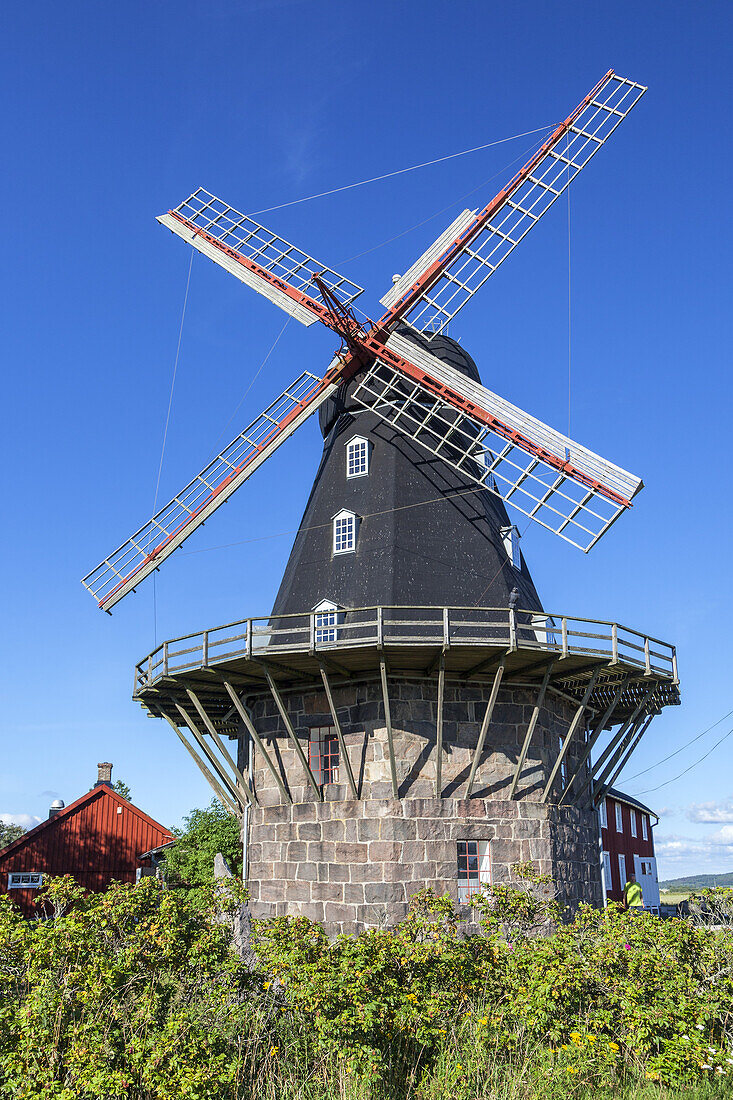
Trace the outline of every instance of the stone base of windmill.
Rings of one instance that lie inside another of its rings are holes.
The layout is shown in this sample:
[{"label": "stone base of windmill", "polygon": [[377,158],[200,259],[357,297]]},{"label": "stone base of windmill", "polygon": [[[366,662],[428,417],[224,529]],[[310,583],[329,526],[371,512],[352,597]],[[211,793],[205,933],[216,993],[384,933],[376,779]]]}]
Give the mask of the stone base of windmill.
[{"label": "stone base of windmill", "polygon": [[[540,800],[561,739],[566,733],[574,707],[553,694],[546,697],[514,799],[508,797],[522,742],[536,701],[536,692],[511,686],[500,690],[471,798],[465,798],[466,785],[491,685],[446,683],[443,705],[443,757],[441,797],[436,794],[436,683],[432,678],[390,678],[389,691],[399,798],[393,797],[381,683],[375,678],[334,688],[334,696],[360,797],[354,799],[340,766],[338,783],[324,785],[320,802],[311,788],[269,696],[248,700],[254,723],[287,777],[292,803],[285,800],[258,753],[255,758],[255,783],[259,804],[251,810],[248,879],[252,917],[303,915],[322,923],[329,935],[394,924],[406,914],[411,895],[427,887],[458,900],[457,843],[466,840],[488,842],[491,882],[510,881],[513,864],[531,860],[538,872],[552,875],[560,902],[573,908],[582,900],[599,906],[601,893],[596,814],[587,802],[561,806]],[[289,693],[287,709],[306,756],[313,729],[330,726],[332,720],[324,693]],[[568,775],[573,770],[584,742],[582,730],[567,758]]]}]

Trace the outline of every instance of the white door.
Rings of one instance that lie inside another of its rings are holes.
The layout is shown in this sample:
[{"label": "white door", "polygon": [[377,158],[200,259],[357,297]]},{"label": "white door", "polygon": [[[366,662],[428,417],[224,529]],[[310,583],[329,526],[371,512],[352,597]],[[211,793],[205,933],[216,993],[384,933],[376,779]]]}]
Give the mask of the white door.
[{"label": "white door", "polygon": [[641,886],[643,894],[643,901],[645,908],[651,908],[658,907],[660,903],[660,897],[657,874],[656,859],[653,857],[634,855],[634,863],[636,878]]}]

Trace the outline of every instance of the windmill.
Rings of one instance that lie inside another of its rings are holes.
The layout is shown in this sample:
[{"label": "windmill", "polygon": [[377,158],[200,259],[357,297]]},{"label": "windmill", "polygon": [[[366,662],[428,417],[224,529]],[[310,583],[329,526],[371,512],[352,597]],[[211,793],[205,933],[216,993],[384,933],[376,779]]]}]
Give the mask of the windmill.
[{"label": "windmill", "polygon": [[[661,707],[679,702],[675,647],[617,624],[547,613],[531,580],[506,504],[587,553],[630,506],[642,481],[483,387],[473,359],[447,333],[447,326],[557,200],[645,93],[645,87],[609,71],[486,207],[463,211],[383,296],[380,320],[358,319],[354,303],[362,288],[206,191],[199,190],[158,220],[183,240],[306,326],[319,321],[339,337],[340,346],[322,377],[305,370],[188,485],[82,581],[107,612],[155,570],[312,415],[318,411],[325,451],[272,613],[164,642],[135,667],[135,697],[151,715],[166,719],[226,807],[242,818],[254,914],[305,913],[339,932],[403,913],[408,894],[428,884],[464,900],[486,877],[505,878],[516,860],[535,858],[571,902],[599,896],[596,808]],[[613,731],[594,763],[592,751],[607,730]]]}]

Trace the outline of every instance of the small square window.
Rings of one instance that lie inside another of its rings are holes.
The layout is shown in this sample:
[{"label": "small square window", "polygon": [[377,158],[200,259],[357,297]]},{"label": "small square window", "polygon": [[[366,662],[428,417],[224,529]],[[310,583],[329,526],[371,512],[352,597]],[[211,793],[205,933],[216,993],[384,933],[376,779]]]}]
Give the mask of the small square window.
[{"label": "small square window", "polygon": [[368,474],[369,461],[369,445],[367,439],[360,437],[355,437],[347,444],[346,451],[346,459],[347,463],[346,474],[347,478],[353,478],[363,476]]},{"label": "small square window", "polygon": [[462,840],[457,842],[458,902],[465,902],[485,885],[491,882],[490,841]]},{"label": "small square window", "polygon": [[346,553],[355,551],[356,537],[356,517],[353,512],[343,511],[335,516],[333,520],[333,550],[334,554]]},{"label": "small square window", "polygon": [[615,803],[615,813],[616,831],[623,834],[623,823],[622,808],[620,803]]},{"label": "small square window", "polygon": [[339,782],[339,768],[340,760],[339,743],[334,727],[313,727],[310,732],[309,749],[309,763],[317,783],[321,785]]}]

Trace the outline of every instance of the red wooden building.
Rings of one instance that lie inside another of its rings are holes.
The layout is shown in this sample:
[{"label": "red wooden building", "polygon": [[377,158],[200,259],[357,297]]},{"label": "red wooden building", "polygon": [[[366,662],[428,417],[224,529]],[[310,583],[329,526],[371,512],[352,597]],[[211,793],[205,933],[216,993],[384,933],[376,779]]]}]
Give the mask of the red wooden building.
[{"label": "red wooden building", "polygon": [[658,823],[658,818],[650,809],[637,800],[611,787],[599,808],[602,851],[602,876],[608,900],[621,901],[624,887],[630,871],[634,870],[637,880],[642,885],[644,907],[655,909],[659,906],[660,901],[656,862],[654,854],[653,826]]},{"label": "red wooden building", "polygon": [[112,789],[111,782],[112,764],[98,764],[98,780],[94,787],[68,806],[55,803],[48,818],[0,852],[0,892],[7,892],[28,917],[35,915],[37,894],[46,876],[72,875],[79,884],[90,891],[101,891],[112,881],[135,882],[143,863],[140,856],[174,839],[167,829]]}]

